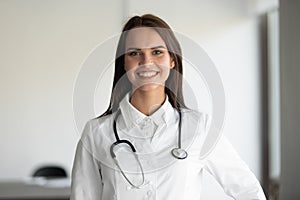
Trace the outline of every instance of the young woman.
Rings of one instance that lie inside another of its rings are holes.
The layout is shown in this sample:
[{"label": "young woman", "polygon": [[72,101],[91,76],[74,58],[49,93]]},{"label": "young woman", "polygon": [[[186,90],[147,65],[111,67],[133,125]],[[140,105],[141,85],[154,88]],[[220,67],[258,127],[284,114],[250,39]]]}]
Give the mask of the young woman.
[{"label": "young woman", "polygon": [[236,199],[266,199],[259,183],[254,175],[240,158],[224,136],[220,136],[211,147],[210,153],[204,157],[200,157],[200,152],[208,132],[209,122],[207,115],[189,109],[185,106],[182,91],[182,59],[180,46],[171,29],[162,19],[150,14],[132,17],[124,26],[118,45],[116,54],[114,79],[110,105],[106,112],[99,117],[88,122],[84,129],[82,137],[78,144],[72,174],[72,184],[71,199],[76,200],[100,200],[158,199],[167,200],[201,200],[201,187],[203,171],[205,170],[212,174],[220,184],[228,195]]}]

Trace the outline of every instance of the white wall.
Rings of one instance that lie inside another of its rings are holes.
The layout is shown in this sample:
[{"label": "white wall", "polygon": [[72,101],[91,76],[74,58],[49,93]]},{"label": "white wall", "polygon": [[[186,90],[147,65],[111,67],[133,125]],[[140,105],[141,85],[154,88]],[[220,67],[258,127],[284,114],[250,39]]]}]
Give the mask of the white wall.
[{"label": "white wall", "polygon": [[[172,5],[168,2],[154,2],[134,0],[128,0],[124,5],[115,1],[90,1],[86,4],[84,0],[76,1],[20,1],[9,0],[0,2],[0,24],[1,28],[0,47],[0,65],[1,111],[0,115],[1,125],[0,156],[1,160],[0,171],[0,178],[22,177],[30,175],[34,167],[43,163],[60,163],[69,170],[73,161],[74,150],[78,137],[73,119],[72,100],[73,87],[81,64],[93,48],[108,37],[120,31],[122,25],[127,18],[135,13],[141,14],[146,13],[157,14],[167,21],[174,29],[190,37],[203,47],[214,62],[218,69],[224,84],[227,103],[226,125],[224,131],[240,154],[257,176],[261,178],[261,152],[260,139],[261,135],[260,90],[259,20],[253,7],[249,7],[248,1],[232,0],[203,0],[199,1],[191,0],[187,3],[177,0],[172,1]],[[208,181],[214,185],[208,189],[206,195],[208,199],[225,199],[221,193],[212,192],[215,182],[208,177]]]},{"label": "white wall", "polygon": [[41,1],[29,0],[25,1],[5,0],[0,2],[0,45],[0,71],[0,89],[1,93],[0,104],[0,119],[1,123],[0,132],[0,156],[1,160],[0,169],[0,178],[9,178],[29,176],[34,168],[45,163],[58,163],[70,170],[78,136],[74,122],[72,104],[73,86],[83,61],[92,49],[106,38],[119,31],[122,17],[121,6],[118,2],[98,1],[87,1],[82,0],[74,1],[69,0],[55,1]]}]

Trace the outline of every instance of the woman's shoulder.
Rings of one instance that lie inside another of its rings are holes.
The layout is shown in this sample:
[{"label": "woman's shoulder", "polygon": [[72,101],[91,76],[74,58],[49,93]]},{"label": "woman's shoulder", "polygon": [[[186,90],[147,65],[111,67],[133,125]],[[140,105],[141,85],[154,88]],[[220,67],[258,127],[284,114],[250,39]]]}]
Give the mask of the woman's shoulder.
[{"label": "woman's shoulder", "polygon": [[113,119],[113,115],[115,114],[107,114],[109,115],[102,116],[95,118],[91,119],[86,123],[93,129],[109,125],[112,121]]},{"label": "woman's shoulder", "polygon": [[110,114],[108,115],[107,115],[91,119],[87,121],[82,132],[81,138],[83,139],[86,138],[92,138],[96,136],[99,136],[100,134],[105,132],[105,130],[109,129],[111,126],[114,118],[113,117],[114,114]]}]

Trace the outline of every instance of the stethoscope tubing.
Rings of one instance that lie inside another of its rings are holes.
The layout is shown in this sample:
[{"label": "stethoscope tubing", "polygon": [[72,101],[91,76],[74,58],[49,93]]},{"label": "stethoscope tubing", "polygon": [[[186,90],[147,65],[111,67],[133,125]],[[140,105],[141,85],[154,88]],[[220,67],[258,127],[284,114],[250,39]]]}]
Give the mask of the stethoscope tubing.
[{"label": "stethoscope tubing", "polygon": [[[130,141],[122,139],[122,141],[119,137],[117,129],[117,125],[116,123],[119,116],[121,112],[122,111],[118,110],[114,118],[113,124],[113,128],[114,134],[116,141],[111,145],[110,149],[110,153],[116,165],[119,169],[121,173],[126,180],[132,187],[140,189],[145,183],[145,180],[143,168],[139,158],[136,152],[136,150],[134,146]],[[133,153],[139,165],[142,175],[142,183],[138,185],[134,185],[129,179],[121,168],[117,160],[116,154],[114,152],[114,148],[120,144],[125,144],[129,146]],[[186,158],[188,156],[187,152],[183,149],[181,147],[181,143],[182,137],[181,139],[182,119],[182,114],[180,108],[178,111],[179,115],[178,132],[178,146],[177,148],[173,148],[171,151],[172,156],[176,158],[181,160]]]}]

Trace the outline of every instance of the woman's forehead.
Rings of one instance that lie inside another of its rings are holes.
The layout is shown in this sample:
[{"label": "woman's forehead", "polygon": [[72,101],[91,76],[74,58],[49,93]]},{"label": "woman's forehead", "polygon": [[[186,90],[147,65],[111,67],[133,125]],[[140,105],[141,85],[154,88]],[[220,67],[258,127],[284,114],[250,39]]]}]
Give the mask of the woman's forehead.
[{"label": "woman's forehead", "polygon": [[164,40],[161,37],[158,33],[158,32],[153,29],[154,28],[146,27],[140,27],[142,28],[137,28],[129,30],[127,36],[125,43],[125,49],[130,48],[137,48],[141,49],[146,48],[151,48],[159,46],[163,46],[166,47]]}]

